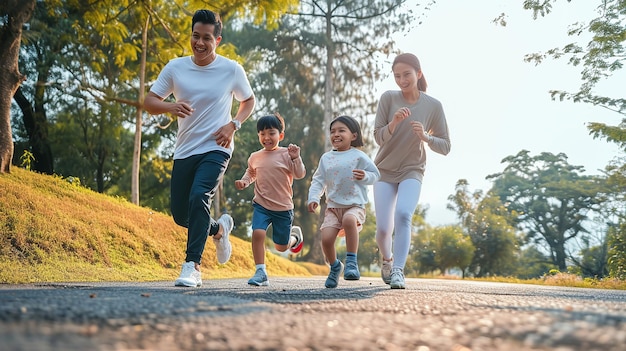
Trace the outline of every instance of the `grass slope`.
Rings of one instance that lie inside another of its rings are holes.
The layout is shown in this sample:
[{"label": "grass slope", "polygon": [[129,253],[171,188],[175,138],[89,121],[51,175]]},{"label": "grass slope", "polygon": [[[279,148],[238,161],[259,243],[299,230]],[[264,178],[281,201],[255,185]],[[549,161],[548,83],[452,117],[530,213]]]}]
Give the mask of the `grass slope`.
[{"label": "grass slope", "polygon": [[[11,174],[0,174],[0,283],[73,282],[102,281],[146,281],[173,280],[178,276],[186,245],[186,229],[175,224],[169,215],[134,205],[125,200],[97,193],[57,177],[42,175],[12,166]],[[232,236],[233,253],[230,261],[224,265],[217,265],[213,241],[208,239],[202,263],[204,279],[250,276],[255,271],[250,243]],[[274,276],[297,275],[311,275],[306,268],[287,259],[268,253],[266,259],[269,274]]]}]

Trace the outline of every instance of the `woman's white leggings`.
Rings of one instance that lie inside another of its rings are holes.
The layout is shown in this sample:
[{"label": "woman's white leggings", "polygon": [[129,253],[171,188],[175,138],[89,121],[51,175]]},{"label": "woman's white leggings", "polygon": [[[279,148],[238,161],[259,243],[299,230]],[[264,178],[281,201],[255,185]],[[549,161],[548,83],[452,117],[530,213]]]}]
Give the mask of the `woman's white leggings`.
[{"label": "woman's white leggings", "polygon": [[[376,220],[376,239],[379,249],[382,254],[384,259],[394,258],[393,268],[399,268],[404,269],[408,256],[411,243],[412,222],[412,218],[418,203],[422,184],[418,179],[408,179],[398,183],[390,183],[379,181],[373,185]],[[394,231],[395,226],[395,236],[392,240],[392,235]]]}]

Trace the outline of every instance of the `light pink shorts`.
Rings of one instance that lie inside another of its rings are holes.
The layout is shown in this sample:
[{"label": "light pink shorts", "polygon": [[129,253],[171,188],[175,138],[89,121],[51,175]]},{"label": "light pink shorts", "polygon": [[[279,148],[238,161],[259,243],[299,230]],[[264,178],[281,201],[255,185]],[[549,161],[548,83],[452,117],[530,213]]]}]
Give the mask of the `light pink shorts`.
[{"label": "light pink shorts", "polygon": [[328,227],[334,228],[340,230],[339,236],[344,236],[345,234],[342,228],[342,221],[343,217],[347,215],[351,215],[355,217],[357,221],[357,232],[361,231],[363,227],[363,224],[366,218],[366,214],[365,209],[355,206],[356,207],[344,208],[327,208],[325,212],[324,220],[320,228],[321,230]]}]

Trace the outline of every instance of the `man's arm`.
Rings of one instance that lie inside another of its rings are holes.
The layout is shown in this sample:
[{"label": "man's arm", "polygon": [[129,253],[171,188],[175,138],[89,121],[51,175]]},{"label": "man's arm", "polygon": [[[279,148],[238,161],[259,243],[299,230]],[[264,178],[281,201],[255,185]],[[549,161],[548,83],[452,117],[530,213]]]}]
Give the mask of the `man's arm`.
[{"label": "man's arm", "polygon": [[169,102],[163,101],[164,99],[152,92],[149,92],[145,98],[143,106],[146,111],[151,114],[154,115],[169,113],[177,117],[182,118],[192,115],[193,110],[190,105],[186,103],[178,102]]}]

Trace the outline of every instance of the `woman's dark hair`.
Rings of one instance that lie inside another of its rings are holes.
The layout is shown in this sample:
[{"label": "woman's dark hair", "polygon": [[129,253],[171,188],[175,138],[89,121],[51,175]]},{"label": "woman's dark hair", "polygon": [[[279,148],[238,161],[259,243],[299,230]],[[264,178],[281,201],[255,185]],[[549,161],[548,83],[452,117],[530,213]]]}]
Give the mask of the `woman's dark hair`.
[{"label": "woman's dark hair", "polygon": [[[421,71],[421,66],[418,58],[414,55],[410,53],[404,53],[397,56],[394,60],[392,66],[392,71],[394,66],[398,63],[404,63],[413,67],[417,73],[418,72]],[[418,80],[417,85],[419,91],[426,91],[427,87],[427,82],[422,72],[422,77]]]},{"label": "woman's dark hair", "polygon": [[267,129],[278,129],[281,134],[285,129],[285,125],[283,117],[276,111],[273,115],[269,115],[263,116],[257,120],[257,133]]},{"label": "woman's dark hair", "polygon": [[196,23],[210,24],[214,25],[214,32],[213,34],[215,38],[221,37],[222,29],[222,23],[219,15],[209,10],[203,9],[195,12],[192,18],[192,32]]},{"label": "woman's dark hair", "polygon": [[361,147],[365,144],[363,142],[362,135],[360,125],[357,120],[350,116],[344,115],[335,118],[330,124],[329,128],[330,130],[335,122],[340,122],[346,125],[351,132],[356,134],[356,138],[351,143],[351,147]]}]

